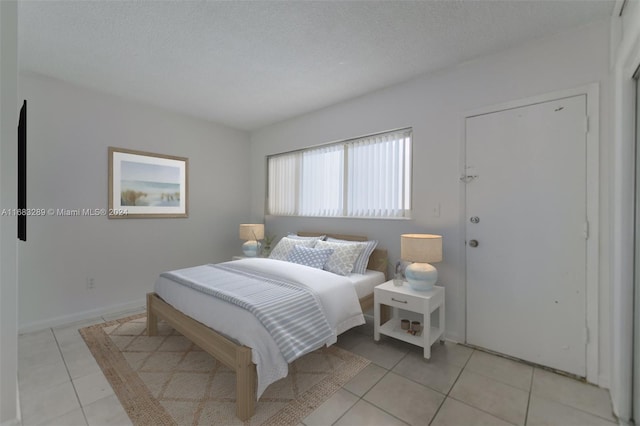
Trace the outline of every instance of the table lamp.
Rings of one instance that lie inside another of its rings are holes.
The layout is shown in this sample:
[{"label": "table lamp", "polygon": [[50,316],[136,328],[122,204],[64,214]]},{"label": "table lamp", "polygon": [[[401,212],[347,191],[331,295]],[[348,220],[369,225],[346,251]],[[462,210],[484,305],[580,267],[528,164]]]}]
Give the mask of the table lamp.
[{"label": "table lamp", "polygon": [[407,261],[414,262],[405,269],[405,277],[412,289],[420,291],[424,291],[431,290],[437,281],[437,269],[429,263],[442,261],[442,236],[429,234],[403,234],[401,237],[401,259]]},{"label": "table lamp", "polygon": [[264,224],[240,224],[239,231],[239,239],[247,241],[243,244],[242,248],[244,255],[248,257],[255,257],[258,255],[260,248],[260,244],[257,240],[262,240],[264,237]]}]

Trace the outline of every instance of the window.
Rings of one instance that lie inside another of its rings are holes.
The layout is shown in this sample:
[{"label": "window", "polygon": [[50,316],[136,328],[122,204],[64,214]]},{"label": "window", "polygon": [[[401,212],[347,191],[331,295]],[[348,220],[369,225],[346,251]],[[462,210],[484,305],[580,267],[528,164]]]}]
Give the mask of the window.
[{"label": "window", "polygon": [[411,149],[412,129],[403,129],[287,153],[268,157],[267,213],[272,215],[295,216],[405,218],[410,216]]}]

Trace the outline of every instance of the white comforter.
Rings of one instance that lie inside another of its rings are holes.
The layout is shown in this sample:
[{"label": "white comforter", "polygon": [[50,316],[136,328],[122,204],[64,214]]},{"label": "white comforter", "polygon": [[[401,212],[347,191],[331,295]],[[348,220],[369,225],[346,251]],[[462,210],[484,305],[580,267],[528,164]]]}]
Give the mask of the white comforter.
[{"label": "white comforter", "polygon": [[[176,283],[161,276],[155,283],[155,292],[167,302],[182,312],[241,344],[252,348],[252,361],[256,364],[258,379],[257,394],[259,398],[268,385],[286,376],[288,372],[288,365],[275,342],[266,329],[251,313],[237,306]],[[234,261],[252,270],[279,276],[289,281],[298,283],[311,289],[316,293],[322,305],[333,333],[324,344],[328,346],[336,342],[338,335],[351,328],[365,323],[354,285],[347,278],[325,271],[305,266],[277,260],[261,258],[250,258]]]}]

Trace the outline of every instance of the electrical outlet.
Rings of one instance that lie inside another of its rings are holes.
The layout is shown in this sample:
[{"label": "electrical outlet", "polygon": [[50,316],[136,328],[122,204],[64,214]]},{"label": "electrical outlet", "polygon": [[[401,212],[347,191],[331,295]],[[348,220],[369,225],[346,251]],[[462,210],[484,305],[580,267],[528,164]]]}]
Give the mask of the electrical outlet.
[{"label": "electrical outlet", "polygon": [[88,276],[86,284],[88,290],[89,289],[94,289],[95,287],[95,279]]}]

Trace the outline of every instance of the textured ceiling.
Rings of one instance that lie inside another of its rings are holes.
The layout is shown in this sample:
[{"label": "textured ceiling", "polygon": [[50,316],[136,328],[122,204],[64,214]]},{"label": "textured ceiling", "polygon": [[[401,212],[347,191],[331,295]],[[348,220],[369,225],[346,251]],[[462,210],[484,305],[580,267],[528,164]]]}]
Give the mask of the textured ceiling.
[{"label": "textured ceiling", "polygon": [[357,1],[134,1],[20,1],[19,6],[20,70],[33,71],[84,86],[161,106],[237,128],[251,130],[409,79],[423,73],[440,69],[592,21],[608,18],[613,8],[614,0],[466,1]]}]

